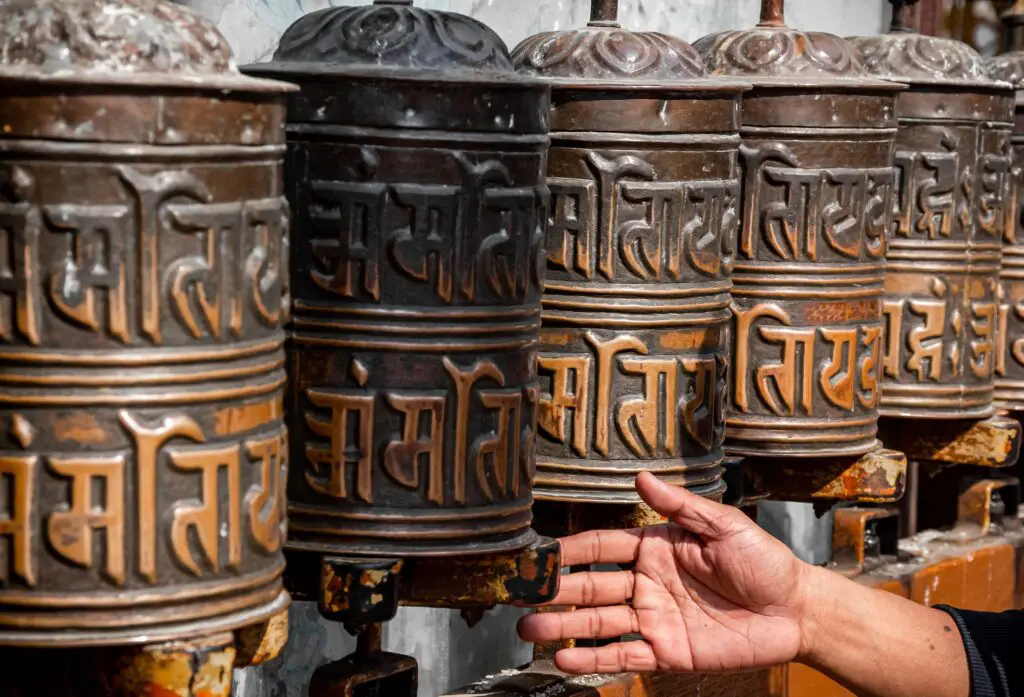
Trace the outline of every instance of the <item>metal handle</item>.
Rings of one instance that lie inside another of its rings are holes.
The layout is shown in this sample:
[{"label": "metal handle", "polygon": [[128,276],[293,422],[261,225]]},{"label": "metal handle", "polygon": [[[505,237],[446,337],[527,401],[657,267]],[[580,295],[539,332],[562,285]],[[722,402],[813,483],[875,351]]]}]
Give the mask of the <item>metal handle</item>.
[{"label": "metal handle", "polygon": [[784,9],[784,0],[762,0],[760,20],[758,26],[765,27],[780,27],[785,26]]},{"label": "metal handle", "polygon": [[592,0],[591,7],[591,22],[617,22],[618,0]]}]

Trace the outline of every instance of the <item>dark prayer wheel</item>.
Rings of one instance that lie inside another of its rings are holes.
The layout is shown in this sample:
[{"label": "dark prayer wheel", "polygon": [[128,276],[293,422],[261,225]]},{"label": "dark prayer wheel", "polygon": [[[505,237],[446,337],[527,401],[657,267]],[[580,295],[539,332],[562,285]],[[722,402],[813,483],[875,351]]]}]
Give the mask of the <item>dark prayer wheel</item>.
[{"label": "dark prayer wheel", "polygon": [[547,78],[553,85],[548,183],[551,193],[546,242],[547,262],[539,368],[541,384],[537,446],[537,499],[623,503],[640,501],[633,485],[637,472],[646,470],[702,495],[720,498],[725,488],[722,475],[726,373],[729,360],[730,280],[737,226],[740,184],[737,163],[740,95],[747,85],[712,80],[693,47],[665,34],[625,31],[611,17],[598,16],[581,30],[544,33],[528,38],[512,53],[520,74]]},{"label": "dark prayer wheel", "polygon": [[1017,411],[1024,411],[1024,217],[1022,207],[1024,203],[1024,30],[1024,0],[1018,2],[1002,17],[1006,28],[1008,53],[988,60],[986,64],[990,77],[1009,83],[1016,89],[1014,124],[1011,139],[1013,158],[1004,210],[1006,215],[1003,233],[1003,257],[1000,276],[997,340],[995,359],[995,402],[997,407]]},{"label": "dark prayer wheel", "polygon": [[732,381],[726,433],[726,452],[746,456],[833,457],[863,454],[876,448],[882,328],[881,308],[887,234],[893,219],[894,173],[890,162],[896,123],[894,105],[899,86],[868,77],[855,52],[844,40],[828,34],[800,32],[784,25],[781,1],[765,0],[761,23],[753,30],[724,32],[703,38],[695,44],[712,74],[750,80],[755,88],[743,98],[740,158],[743,204],[733,277],[733,334]]},{"label": "dark prayer wheel", "polygon": [[229,47],[213,26],[177,5],[149,0],[11,0],[0,5],[0,447],[0,644],[71,646],[120,644],[190,638],[258,623],[285,608],[289,598],[282,588],[286,433],[283,422],[284,357],[282,324],[287,312],[287,203],[282,194],[284,94],[291,86],[242,77],[233,67]]},{"label": "dark prayer wheel", "polygon": [[981,419],[992,415],[996,375],[999,315],[998,289],[1011,164],[1010,141],[1014,97],[1009,85],[992,80],[986,74],[981,57],[970,47],[954,40],[920,35],[905,28],[902,3],[896,2],[892,31],[887,35],[852,39],[870,73],[910,87],[898,100],[899,131],[895,153],[898,215],[889,246],[884,308],[885,326],[881,412],[884,416],[947,419]]},{"label": "dark prayer wheel", "polygon": [[289,484],[289,549],[304,552],[396,556],[490,553],[520,549],[534,542],[531,519],[536,413],[539,394],[536,372],[542,269],[540,263],[548,194],[545,181],[549,87],[515,75],[506,46],[494,32],[477,21],[458,14],[424,11],[407,2],[379,1],[370,6],[330,8],[298,19],[284,34],[272,62],[248,67],[247,72],[295,81],[302,90],[289,102],[286,187],[294,218],[292,253],[293,308],[288,408],[292,442]]}]

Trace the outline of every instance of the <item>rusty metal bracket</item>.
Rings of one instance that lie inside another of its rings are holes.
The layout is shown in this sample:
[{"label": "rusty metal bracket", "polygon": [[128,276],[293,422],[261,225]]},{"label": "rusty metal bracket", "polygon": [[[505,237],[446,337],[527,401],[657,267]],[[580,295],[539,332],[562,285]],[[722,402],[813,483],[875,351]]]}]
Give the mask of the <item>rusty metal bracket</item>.
[{"label": "rusty metal bracket", "polygon": [[832,548],[832,568],[845,575],[856,575],[873,563],[880,562],[884,556],[895,556],[898,551],[899,529],[899,510],[891,508],[871,508],[852,507],[835,509]]},{"label": "rusty metal bracket", "polygon": [[244,667],[260,665],[276,658],[282,654],[289,637],[288,611],[286,610],[259,624],[240,629],[235,631],[236,667]]},{"label": "rusty metal bracket", "polygon": [[889,503],[899,500],[904,492],[906,481],[907,458],[902,452],[886,449],[878,449],[858,458],[788,458],[784,459],[728,457],[726,461],[728,490],[724,501],[730,505],[745,506],[757,501],[766,499],[802,502],[844,501],[858,503]]},{"label": "rusty metal bracket", "polygon": [[912,460],[961,465],[971,465],[998,468],[1009,467],[1015,464],[1020,454],[1022,426],[1020,422],[1007,416],[999,415],[981,421],[959,420],[914,420],[911,424],[905,419],[880,419],[879,437],[886,446],[903,452]]},{"label": "rusty metal bracket", "polygon": [[418,664],[412,657],[381,651],[381,624],[374,623],[363,628],[359,635],[356,652],[339,660],[317,668],[312,677],[309,687],[309,697],[360,697],[372,695],[384,697],[416,697],[418,688]]},{"label": "rusty metal bracket", "polygon": [[999,478],[970,478],[964,480],[958,500],[957,527],[969,526],[977,528],[983,536],[995,527],[1000,529],[1007,527],[1015,529],[1020,527],[1020,520],[1016,514],[1020,501],[1020,481],[1015,477],[1003,477]]},{"label": "rusty metal bracket", "polygon": [[323,557],[321,562],[320,589],[318,604],[321,615],[330,620],[344,623],[349,627],[390,620],[394,618],[399,605],[400,574],[404,564],[402,560],[347,557]]}]

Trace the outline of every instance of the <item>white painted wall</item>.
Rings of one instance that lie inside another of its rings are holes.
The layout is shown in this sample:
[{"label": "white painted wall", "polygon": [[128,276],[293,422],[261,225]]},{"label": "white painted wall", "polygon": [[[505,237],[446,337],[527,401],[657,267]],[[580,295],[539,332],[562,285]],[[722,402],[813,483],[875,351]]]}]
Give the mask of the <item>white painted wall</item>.
[{"label": "white painted wall", "polygon": [[[183,0],[186,4],[214,20],[233,46],[239,63],[268,60],[281,33],[295,20],[304,14],[333,5],[368,5],[372,0]],[[760,0],[620,0],[620,22],[627,27],[661,31],[691,41],[712,32],[751,25],[757,21]],[[459,12],[476,17],[496,30],[511,47],[527,36],[542,31],[579,26],[589,20],[589,3],[585,0],[418,0],[418,6]],[[835,33],[847,36],[879,33],[883,26],[884,0],[790,0],[787,4],[787,20],[791,26]]]}]

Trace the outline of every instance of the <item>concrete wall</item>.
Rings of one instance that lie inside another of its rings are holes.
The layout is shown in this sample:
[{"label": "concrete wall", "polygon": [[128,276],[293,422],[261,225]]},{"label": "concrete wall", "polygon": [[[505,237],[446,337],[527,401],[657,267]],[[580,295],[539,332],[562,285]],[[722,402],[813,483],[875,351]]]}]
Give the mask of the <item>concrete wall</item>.
[{"label": "concrete wall", "polygon": [[[531,647],[516,640],[513,627],[521,611],[507,607],[492,611],[474,630],[469,630],[455,611],[406,609],[385,629],[385,649],[415,656],[420,664],[420,696],[433,697],[489,674],[530,661]],[[291,640],[284,658],[267,667],[238,672],[238,697],[303,697],[310,674],[319,664],[339,658],[354,649],[354,642],[341,627],[321,621],[312,605],[298,602],[291,612]],[[180,0],[215,21],[234,48],[239,63],[268,60],[282,31],[303,14],[334,4],[369,4],[370,0]],[[620,21],[627,27],[663,31],[691,41],[711,32],[752,25],[757,20],[759,0],[620,0]],[[511,47],[534,32],[582,25],[589,17],[589,3],[584,0],[419,0],[419,6],[462,12],[478,18],[497,30]],[[883,27],[884,0],[791,0],[787,4],[787,19],[792,26],[846,35],[878,33]],[[793,512],[803,528],[817,529],[821,524],[809,524],[808,511]],[[785,518],[783,509],[772,513]]]}]

